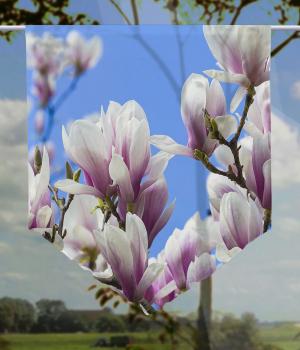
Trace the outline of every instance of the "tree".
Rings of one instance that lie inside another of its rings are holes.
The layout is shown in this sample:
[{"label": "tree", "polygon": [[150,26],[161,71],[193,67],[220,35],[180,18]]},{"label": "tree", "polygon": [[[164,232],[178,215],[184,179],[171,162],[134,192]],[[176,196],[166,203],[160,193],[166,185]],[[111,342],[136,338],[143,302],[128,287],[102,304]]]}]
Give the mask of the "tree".
[{"label": "tree", "polygon": [[90,19],[89,17],[82,13],[73,15],[67,12],[69,6],[70,0],[32,0],[30,1],[35,10],[31,11],[31,10],[22,8],[20,4],[20,0],[0,0],[0,24],[10,25],[31,24],[59,24],[63,25],[74,24],[98,24],[98,21]]},{"label": "tree", "polygon": [[[34,8],[34,10],[25,9],[21,7],[20,0],[0,0],[0,25],[22,25],[28,24],[37,25],[46,24],[44,25],[55,24],[67,25],[76,24],[100,24],[97,20],[89,18],[86,14],[81,13],[75,14],[70,14],[68,11],[70,0],[30,0],[31,4]],[[11,31],[0,31],[0,35],[1,36],[10,41],[16,32]]]},{"label": "tree", "polygon": [[34,323],[35,319],[35,310],[32,304],[25,300],[19,299],[6,298],[2,298],[0,301],[0,332],[4,332],[8,331],[13,332],[28,332],[31,328]]},{"label": "tree", "polygon": [[63,301],[58,300],[54,300],[42,299],[36,303],[37,311],[37,321],[34,326],[33,329],[34,332],[54,332],[58,330],[57,322],[61,315],[67,311],[67,309]]},{"label": "tree", "polygon": [[55,324],[55,328],[57,332],[66,333],[81,332],[85,332],[89,329],[85,323],[82,318],[78,315],[66,311],[62,313],[61,313],[59,317],[57,319]]},{"label": "tree", "polygon": [[231,315],[226,315],[220,319],[214,320],[212,327],[212,350],[239,350],[241,349],[246,350],[281,350],[276,346],[268,344],[263,344],[260,339],[259,332],[258,322],[255,317],[255,316],[249,313],[244,313],[240,319],[237,318]]},{"label": "tree", "polygon": [[125,332],[126,330],[126,326],[124,321],[122,317],[114,314],[107,313],[102,315],[101,315],[97,321],[95,327],[98,332],[102,333],[109,332],[113,333],[114,332]]}]

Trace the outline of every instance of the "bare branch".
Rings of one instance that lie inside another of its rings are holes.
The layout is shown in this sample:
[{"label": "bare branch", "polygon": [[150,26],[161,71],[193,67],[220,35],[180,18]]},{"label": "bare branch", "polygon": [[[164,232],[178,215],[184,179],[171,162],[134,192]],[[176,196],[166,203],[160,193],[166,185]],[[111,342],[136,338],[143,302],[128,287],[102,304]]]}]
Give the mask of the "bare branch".
[{"label": "bare branch", "polygon": [[257,0],[241,0],[240,4],[236,9],[235,13],[230,23],[232,25],[236,24],[237,20],[241,13],[244,8],[249,5],[255,2],[257,2]]},{"label": "bare branch", "polygon": [[110,0],[111,3],[116,9],[123,18],[128,25],[132,25],[131,21],[130,20],[126,14],[122,9],[118,3],[114,0]]},{"label": "bare branch", "polygon": [[134,24],[137,25],[139,24],[139,19],[138,10],[136,2],[136,0],[131,0],[131,4],[133,15],[134,20]]},{"label": "bare branch", "polygon": [[300,31],[296,30],[298,31],[295,31],[286,39],[277,46],[271,51],[271,57],[274,57],[276,55],[283,49],[292,41],[295,39],[296,39],[300,38]]}]

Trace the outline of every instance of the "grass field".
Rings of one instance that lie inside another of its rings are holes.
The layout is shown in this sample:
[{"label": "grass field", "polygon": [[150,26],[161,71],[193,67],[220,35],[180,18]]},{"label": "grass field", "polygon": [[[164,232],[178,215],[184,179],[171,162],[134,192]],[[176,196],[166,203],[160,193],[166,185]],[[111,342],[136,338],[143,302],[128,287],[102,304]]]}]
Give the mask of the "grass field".
[{"label": "grass field", "polygon": [[[103,334],[101,335],[93,333],[89,334],[54,334],[32,335],[10,334],[2,337],[10,342],[10,350],[86,350],[91,349],[91,345],[95,343],[98,338],[103,337],[109,337],[111,334]],[[283,350],[300,350],[300,336],[295,340],[295,336],[300,333],[300,327],[299,327],[289,323],[271,327],[261,327],[261,336],[264,342],[278,346]],[[154,333],[139,333],[131,335],[137,345],[136,350],[142,349],[145,350],[169,350],[172,348],[168,345],[161,345],[158,342]],[[178,349],[183,350],[189,350],[189,348],[179,344]],[[110,350],[111,348],[104,348]]]},{"label": "grass field", "polygon": [[[84,350],[91,349],[91,345],[95,343],[97,339],[111,336],[108,334],[92,334],[51,334],[33,335],[11,334],[2,337],[10,342],[10,346],[9,350],[75,350]],[[169,345],[162,345],[158,343],[156,337],[142,333],[132,335],[137,345],[136,350],[169,350],[171,349]],[[189,350],[189,348],[182,345],[180,345],[180,350]],[[113,348],[106,348],[106,350],[113,350]],[[95,349],[101,349],[100,347]]]},{"label": "grass field", "polygon": [[[300,350],[300,326],[295,325],[290,323],[285,323],[287,324],[282,324],[271,328],[263,327],[261,330],[261,334],[263,341],[267,343],[276,345],[285,350]],[[299,336],[296,338],[297,334]]]}]

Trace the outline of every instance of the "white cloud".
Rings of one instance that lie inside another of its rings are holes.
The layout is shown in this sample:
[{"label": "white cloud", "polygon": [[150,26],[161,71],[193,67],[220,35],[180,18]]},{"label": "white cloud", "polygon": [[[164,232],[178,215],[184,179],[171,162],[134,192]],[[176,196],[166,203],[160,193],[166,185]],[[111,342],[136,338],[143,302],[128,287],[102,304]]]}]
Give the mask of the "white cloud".
[{"label": "white cloud", "polygon": [[300,99],[300,81],[296,81],[292,84],[290,92],[292,97],[296,99]]},{"label": "white cloud", "polygon": [[27,197],[27,170],[26,166],[27,152],[27,133],[26,102],[17,100],[2,100],[0,103],[0,161],[1,165],[0,170],[0,225],[1,229],[10,228],[13,230],[20,230],[24,228],[26,224],[26,216],[27,210],[26,206],[27,200],[23,200]]},{"label": "white cloud", "polygon": [[273,113],[272,118],[272,182],[274,187],[284,188],[293,184],[300,184],[300,144],[299,128],[295,127]]}]

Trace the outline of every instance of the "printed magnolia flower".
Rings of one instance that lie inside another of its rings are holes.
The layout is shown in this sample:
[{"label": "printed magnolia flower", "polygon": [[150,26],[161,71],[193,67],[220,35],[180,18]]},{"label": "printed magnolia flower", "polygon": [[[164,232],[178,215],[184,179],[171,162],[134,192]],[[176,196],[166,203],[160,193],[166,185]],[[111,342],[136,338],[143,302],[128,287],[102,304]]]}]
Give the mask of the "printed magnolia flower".
[{"label": "printed magnolia flower", "polygon": [[108,195],[116,191],[116,185],[118,185],[121,196],[128,202],[133,201],[135,195],[139,190],[139,185],[148,165],[150,157],[149,132],[149,128],[143,109],[134,101],[129,101],[123,107],[116,103],[111,103],[106,114],[102,113],[100,120],[96,123],[90,120],[77,120],[71,125],[69,135],[64,128],[62,133],[64,146],[66,153],[71,160],[80,166],[84,173],[85,177],[86,185],[76,183],[75,181],[67,180],[60,181],[55,185],[62,190],[74,194],[91,194],[104,199]]},{"label": "printed magnolia flower", "polygon": [[116,279],[120,285],[123,293],[130,301],[137,302],[142,302],[148,289],[157,278],[163,269],[163,264],[155,263],[148,264],[148,239],[146,229],[141,219],[136,214],[127,213],[126,220],[126,229],[124,231],[117,227],[110,224],[106,224],[103,231],[97,229],[96,234],[97,240],[104,258],[110,266]]},{"label": "printed magnolia flower", "polygon": [[237,192],[230,192],[224,194],[221,201],[220,210],[220,217],[219,221],[220,233],[228,250],[230,250],[236,247],[242,249],[249,243],[258,237],[263,233],[263,212],[260,204],[256,202],[249,197]]},{"label": "printed magnolia flower", "polygon": [[86,184],[81,184],[69,179],[58,181],[56,187],[66,192],[74,194],[90,194],[106,200],[107,196],[118,195],[118,213],[124,221],[128,210],[140,216],[144,221],[148,232],[150,245],[158,232],[162,229],[169,219],[174,207],[174,203],[164,211],[168,198],[168,191],[166,183],[162,176],[170,158],[168,154],[161,152],[151,157],[149,138],[150,134],[148,123],[143,110],[135,101],[129,101],[123,107],[115,103],[111,103],[106,114],[102,113],[99,121],[95,123],[92,119],[75,121],[70,128],[69,135],[63,127],[63,141],[66,152],[70,159],[77,164],[83,170]]},{"label": "printed magnolia flower", "polygon": [[[63,241],[63,253],[71,259],[77,261],[82,268],[90,270],[96,278],[109,279],[113,276],[111,270],[107,263],[101,254],[101,250],[96,240],[94,231],[103,225],[104,216],[100,210],[94,210],[98,204],[98,202],[95,197],[87,195],[80,196],[75,196],[68,210],[65,215],[64,224],[64,229],[68,231]],[[110,219],[110,223],[113,223],[114,219]]]},{"label": "printed magnolia flower", "polygon": [[157,305],[161,308],[165,305],[163,304],[170,302],[176,298],[176,288],[177,290],[176,284],[165,260],[165,255],[163,250],[157,258],[153,258],[149,259],[149,263],[158,263],[164,266],[163,271],[148,289],[145,295],[145,299],[151,304],[155,303]]},{"label": "printed magnolia flower", "polygon": [[236,128],[236,122],[235,118],[226,114],[226,102],[223,90],[219,82],[214,79],[209,86],[207,78],[198,74],[192,74],[185,83],[182,90],[181,105],[181,110],[182,118],[188,133],[188,142],[187,146],[179,145],[170,137],[162,135],[155,135],[151,137],[151,143],[163,151],[173,154],[178,154],[193,157],[195,149],[200,150],[210,156],[218,145],[218,141],[210,137],[205,118],[205,111],[207,111],[217,124],[219,132],[226,138],[232,134]]},{"label": "printed magnolia flower", "polygon": [[28,57],[27,58],[28,66],[36,71],[41,75],[46,76],[50,74],[55,76],[62,72],[63,66],[64,49],[62,40],[53,36],[50,33],[46,32],[40,37],[38,37],[30,33],[26,34],[26,41]]},{"label": "printed magnolia flower", "polygon": [[257,195],[263,208],[267,209],[271,209],[272,204],[271,173],[271,136],[270,132],[265,134],[258,135],[253,138],[252,156],[250,160],[247,164],[245,170],[247,187]]},{"label": "printed magnolia flower", "polygon": [[98,62],[102,54],[102,43],[99,37],[94,37],[89,40],[85,40],[78,31],[71,31],[67,36],[66,40],[67,44],[66,53],[66,59],[67,63],[73,65],[75,68],[75,75],[77,76],[81,74],[85,71],[94,67]]},{"label": "printed magnolia flower", "polygon": [[211,25],[209,26],[204,26],[204,36],[211,51],[217,60],[218,64],[222,70],[207,70],[204,73],[213,78],[226,82],[240,84],[241,86],[237,91],[231,103],[231,111],[233,112],[239,104],[250,86],[258,86],[269,79],[270,43],[270,29],[266,26],[227,26]]},{"label": "printed magnolia flower", "polygon": [[167,242],[165,248],[165,259],[178,289],[183,290],[190,288],[191,283],[198,282],[210,276],[216,270],[216,263],[214,258],[210,254],[210,247],[205,226],[201,221],[198,212],[193,217],[188,220],[183,229],[184,230],[175,229]]},{"label": "printed magnolia flower", "polygon": [[167,184],[165,178],[161,176],[153,182],[151,179],[143,183],[141,187],[140,193],[135,204],[134,205],[133,210],[138,216],[142,218],[148,233],[149,245],[151,246],[155,237],[167,223],[173,212],[175,204],[175,201],[172,202],[169,207],[165,208],[168,201],[168,191]]},{"label": "printed magnolia flower", "polygon": [[265,81],[269,80],[269,71],[270,41],[270,29],[266,26],[228,26],[211,25],[203,27],[204,31],[204,35],[208,45],[212,53],[216,58],[218,63],[223,70],[219,71],[213,70],[205,72],[210,76],[222,81],[241,84],[246,87],[252,85],[257,86]]},{"label": "printed magnolia flower", "polygon": [[220,207],[223,196],[227,193],[232,192],[236,192],[244,195],[246,191],[240,187],[234,182],[223,176],[211,173],[207,179],[207,191],[209,199],[209,203],[213,219],[213,220],[218,221],[220,216]]},{"label": "printed magnolia flower", "polygon": [[28,229],[38,229],[42,232],[48,228],[52,227],[53,217],[53,213],[51,205],[51,199],[50,192],[48,188],[50,177],[49,157],[46,149],[44,148],[41,168],[39,173],[35,173],[35,172],[29,163],[28,166],[28,175],[29,193],[28,191],[29,201],[28,205],[29,209]]},{"label": "printed magnolia flower", "polygon": [[254,101],[250,107],[248,113],[247,119],[245,125],[245,129],[249,135],[254,136],[263,134],[271,132],[271,115],[270,92],[270,82],[266,81],[256,88],[256,92],[255,96]]}]

